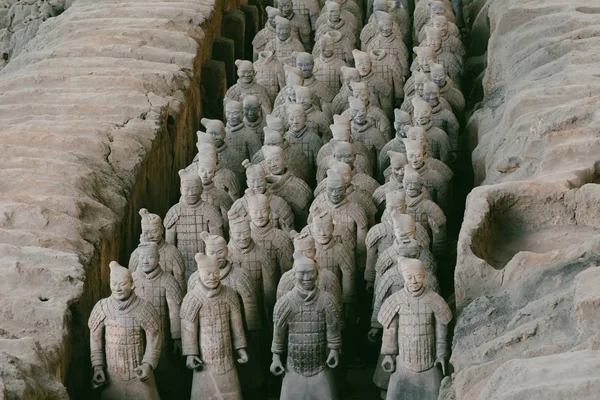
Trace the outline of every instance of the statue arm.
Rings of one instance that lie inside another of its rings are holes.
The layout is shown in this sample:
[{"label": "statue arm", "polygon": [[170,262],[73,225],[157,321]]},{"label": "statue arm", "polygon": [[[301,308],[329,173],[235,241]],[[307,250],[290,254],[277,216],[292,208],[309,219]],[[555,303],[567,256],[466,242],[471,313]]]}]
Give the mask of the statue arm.
[{"label": "statue arm", "polygon": [[182,297],[181,291],[179,290],[179,286],[174,282],[176,290],[167,291],[166,296],[167,303],[169,314],[171,335],[171,339],[181,339],[181,329],[180,312]]},{"label": "statue arm", "polygon": [[340,269],[342,273],[342,303],[357,303],[356,278],[356,272],[354,260],[354,257],[346,253],[345,248],[341,251],[344,253],[339,256]]},{"label": "statue arm", "polygon": [[248,331],[253,331],[261,329],[261,322],[258,307],[257,299],[256,294],[253,289],[252,284],[249,278],[243,282],[240,282],[240,286],[244,286],[243,289],[243,293],[240,293],[240,297],[241,297],[245,320]]},{"label": "statue arm", "polygon": [[96,327],[90,331],[90,345],[91,363],[93,369],[105,369],[105,361],[104,338],[104,323],[102,320]]},{"label": "statue arm", "polygon": [[328,348],[332,350],[340,350],[342,346],[341,328],[340,326],[341,316],[339,311],[332,296],[327,293],[327,299],[325,311],[326,311],[326,332]]},{"label": "statue arm", "polygon": [[445,358],[448,356],[447,343],[447,335],[448,329],[447,325],[436,319],[435,336],[436,334],[436,359],[441,357]]},{"label": "statue arm", "polygon": [[232,335],[233,346],[236,350],[247,347],[247,343],[244,331],[244,327],[243,322],[239,300],[236,293],[231,289],[230,290],[232,294],[230,304],[230,324]]},{"label": "statue arm", "polygon": [[356,241],[357,247],[357,253],[363,256],[366,252],[366,247],[365,242],[368,231],[368,227],[366,224],[363,226],[358,226],[357,224],[357,243]]},{"label": "statue arm", "polygon": [[446,249],[447,240],[446,235],[446,224],[445,217],[443,223],[435,221],[433,218],[429,218],[429,224],[432,229],[432,242],[433,240],[432,249],[433,252],[436,257],[443,257]]},{"label": "statue arm", "polygon": [[291,310],[288,299],[284,297],[278,301],[275,307],[274,312],[273,325],[274,323],[273,339],[271,348],[271,352],[274,354],[280,355],[284,353],[286,349],[288,330],[289,325],[288,320]]},{"label": "statue arm", "polygon": [[170,227],[172,228],[167,228],[165,232],[165,241],[168,243],[176,246],[177,244],[177,237],[176,233],[175,226]]},{"label": "statue arm", "polygon": [[271,318],[271,311],[272,311],[276,301],[277,283],[278,285],[276,270],[275,266],[273,266],[271,261],[267,261],[272,267],[268,268],[263,267],[262,272],[262,276],[264,292],[264,301],[268,311],[268,317]]},{"label": "statue arm", "polygon": [[378,255],[378,245],[373,246],[367,247],[366,268],[365,267],[364,277],[365,281],[370,282],[375,282],[375,266],[377,261]]},{"label": "statue arm", "polygon": [[185,263],[183,257],[178,250],[173,252],[174,254],[172,255],[173,259],[173,275],[179,286],[181,290],[182,295],[186,295],[185,294],[187,290],[187,286],[185,276]]},{"label": "statue arm", "polygon": [[144,330],[146,339],[146,345],[144,355],[142,359],[142,364],[149,364],[154,370],[157,367],[162,349],[162,345],[163,333],[161,327],[160,318],[154,307],[149,303],[145,303],[143,320],[141,321],[141,325]]},{"label": "statue arm", "polygon": [[388,327],[384,327],[382,341],[381,354],[386,355],[398,355],[398,315],[395,315],[392,320]]},{"label": "statue arm", "polygon": [[197,298],[190,291],[184,298],[181,307],[181,314],[180,312],[181,325],[182,354],[185,356],[199,356],[199,322],[198,313],[200,309],[200,303]]}]

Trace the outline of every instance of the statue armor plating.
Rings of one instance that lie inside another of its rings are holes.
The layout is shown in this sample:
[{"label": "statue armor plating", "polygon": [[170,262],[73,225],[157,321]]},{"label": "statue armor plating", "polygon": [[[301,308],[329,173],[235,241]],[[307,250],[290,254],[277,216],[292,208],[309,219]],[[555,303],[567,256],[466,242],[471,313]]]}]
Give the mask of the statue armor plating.
[{"label": "statue armor plating", "polygon": [[[296,104],[300,105],[304,108],[306,117],[306,126],[308,130],[316,133],[318,137],[324,140],[331,140],[331,134],[329,128],[330,119],[321,111],[317,109],[311,102],[311,89],[303,86],[295,86],[294,88],[296,95]],[[288,118],[292,116],[288,116]]]},{"label": "statue armor plating", "polygon": [[[333,42],[333,57],[345,61],[349,65],[353,64],[353,58],[352,54],[353,46],[350,42],[353,38],[352,36],[350,40],[338,31],[329,31],[328,33],[320,36],[319,39],[315,45],[312,53],[314,58],[316,59],[320,57],[324,51],[323,48],[326,44],[322,43],[325,36],[328,35]],[[325,39],[326,41],[329,39]]]},{"label": "statue armor plating", "polygon": [[324,35],[334,31],[339,32],[342,36],[346,37],[349,43],[353,47],[356,43],[356,38],[357,26],[342,16],[341,6],[336,1],[327,1],[323,12],[324,18],[322,18],[315,35],[316,40],[318,40]]},{"label": "statue armor plating", "polygon": [[347,98],[352,95],[352,89],[350,86],[350,82],[360,82],[361,78],[360,74],[357,69],[348,67],[343,67],[340,69],[342,76],[342,85],[338,94],[334,98],[332,102],[332,110],[335,115],[342,115],[349,106]]},{"label": "statue armor plating", "polygon": [[271,101],[268,93],[266,89],[255,81],[255,73],[253,63],[246,60],[236,60],[235,63],[237,70],[238,79],[236,83],[226,91],[224,102],[225,105],[227,100],[242,101],[242,94],[247,95],[254,95],[260,103],[263,110],[264,115],[271,113],[272,107]]},{"label": "statue armor plating", "polygon": [[404,71],[408,71],[409,63],[408,65],[409,55],[408,50],[404,44],[402,36],[396,34],[392,29],[393,21],[389,13],[380,11],[376,11],[375,14],[379,30],[378,34],[370,41],[367,47],[367,51],[370,51],[378,49],[385,49],[391,57],[396,58],[398,64],[402,65]]},{"label": "statue armor plating", "polygon": [[245,127],[243,119],[243,106],[242,102],[230,100],[226,100],[225,107],[225,116],[227,121],[226,130],[226,135],[225,139],[229,147],[231,147],[249,159],[260,149],[261,143],[258,135],[255,134],[254,131]]},{"label": "statue armor plating", "polygon": [[258,55],[257,59],[254,63],[254,68],[257,72],[255,78],[256,82],[264,87],[268,92],[271,102],[273,103],[277,95],[282,88],[285,87],[285,74],[282,63],[275,57],[274,52],[268,51],[261,51]]},{"label": "statue armor plating", "polygon": [[375,74],[372,69],[372,63],[368,54],[357,50],[353,50],[353,54],[355,61],[356,68],[359,72],[361,79],[369,88],[371,94],[370,103],[375,106],[380,108],[388,118],[391,118],[393,114],[393,95],[391,86],[380,76]]},{"label": "statue armor plating", "polygon": [[346,58],[336,58],[335,47],[335,43],[331,35],[325,33],[319,38],[320,48],[320,54],[314,58],[314,75],[316,80],[326,85],[333,93],[337,93],[340,89],[342,83],[341,68],[347,65],[345,59]]},{"label": "statue armor plating", "polygon": [[304,107],[302,105],[294,104],[290,104],[287,108],[289,127],[285,137],[290,146],[298,148],[307,156],[310,165],[314,168],[316,167],[316,156],[323,143],[321,139],[315,131],[308,128],[306,124],[307,123],[307,119]]},{"label": "statue armor plating", "polygon": [[[226,131],[225,126],[221,120],[202,118],[201,123],[206,129],[206,133],[210,134],[213,138],[212,144],[216,145],[217,157],[217,168],[214,180],[216,185],[224,189],[234,201],[240,194],[241,190],[240,186],[244,181],[244,170],[240,163],[244,160],[244,156],[238,151],[228,145],[226,140]],[[198,135],[198,142],[197,146],[200,150],[202,143],[212,143],[199,132]],[[233,186],[229,181],[231,173],[235,174],[237,185]],[[195,155],[194,162],[198,160],[199,155]]]},{"label": "statue armor plating", "polygon": [[291,34],[292,27],[290,21],[282,16],[275,16],[276,30],[276,36],[266,44],[265,51],[273,52],[277,58],[283,65],[295,66],[295,58],[291,56],[294,51],[304,51],[304,46],[297,38]]}]

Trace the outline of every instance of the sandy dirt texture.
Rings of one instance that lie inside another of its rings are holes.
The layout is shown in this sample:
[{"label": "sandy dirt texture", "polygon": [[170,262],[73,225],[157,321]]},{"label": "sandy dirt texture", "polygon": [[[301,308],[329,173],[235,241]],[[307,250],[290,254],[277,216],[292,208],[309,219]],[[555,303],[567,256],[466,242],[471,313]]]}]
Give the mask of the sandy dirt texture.
[{"label": "sandy dirt texture", "polygon": [[[600,4],[596,0],[490,0],[468,2],[472,32],[480,32],[481,36],[470,36],[476,64],[487,66],[482,76],[482,96],[467,124],[465,141],[472,156],[476,188],[469,194],[458,244],[455,280],[457,316],[451,361],[454,371],[451,382],[446,381],[439,399],[481,400],[542,398],[546,400],[597,399],[600,392],[600,379],[597,373],[600,356],[600,233],[598,169],[600,157]],[[487,52],[481,52],[482,44],[476,42],[488,39]]]},{"label": "sandy dirt texture", "polygon": [[177,199],[177,170],[185,166],[193,156],[196,131],[201,117],[200,76],[202,62],[210,57],[213,38],[219,34],[222,10],[240,5],[234,1],[216,3],[199,0],[74,0],[65,12],[40,24],[37,34],[10,61],[0,73],[0,266],[0,399],[52,399],[87,398],[90,377],[88,316],[94,302],[108,294],[108,263],[114,259],[127,266],[127,256],[137,243],[139,236],[139,208],[144,207],[162,216]]}]

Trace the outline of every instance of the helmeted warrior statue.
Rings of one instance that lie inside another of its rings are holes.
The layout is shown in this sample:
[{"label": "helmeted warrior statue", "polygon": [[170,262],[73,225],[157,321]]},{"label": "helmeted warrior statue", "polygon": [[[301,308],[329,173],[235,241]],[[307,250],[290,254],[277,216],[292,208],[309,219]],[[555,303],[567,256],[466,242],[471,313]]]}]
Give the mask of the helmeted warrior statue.
[{"label": "helmeted warrior statue", "polygon": [[271,100],[266,89],[255,81],[255,72],[253,64],[251,61],[243,60],[236,60],[235,64],[237,68],[238,81],[231,87],[227,91],[224,98],[224,106],[228,99],[236,101],[242,101],[242,94],[249,95],[254,95],[260,103],[263,110],[264,115],[271,113],[272,109]]},{"label": "helmeted warrior statue", "polygon": [[307,121],[306,122],[307,130],[314,132],[323,140],[331,140],[331,134],[329,130],[329,118],[321,111],[314,107],[311,101],[311,89],[304,86],[295,86],[294,88],[296,95],[296,104],[302,105],[304,108]]},{"label": "helmeted warrior statue", "polygon": [[372,198],[379,211],[382,212],[385,208],[386,200],[386,196],[389,192],[403,189],[404,168],[408,163],[407,154],[388,150],[386,156],[390,163],[390,173],[388,181],[375,190]]},{"label": "helmeted warrior statue", "polygon": [[315,78],[314,73],[314,62],[312,54],[305,52],[297,52],[293,55],[296,59],[296,67],[302,71],[304,81],[302,85],[311,89],[314,94],[320,99],[321,108],[324,113],[330,117],[332,115],[332,108],[331,104],[335,95],[329,88],[329,87]]},{"label": "helmeted warrior statue", "polygon": [[179,361],[175,356],[181,352],[181,339],[180,308],[183,297],[183,293],[174,277],[170,274],[162,270],[159,261],[158,245],[154,242],[141,243],[136,252],[138,259],[138,268],[132,274],[135,294],[142,299],[150,303],[159,314],[162,334],[162,347],[160,361],[155,371],[155,376],[160,395],[165,398],[181,395],[180,388],[184,383],[181,379],[181,371],[178,371]]},{"label": "helmeted warrior statue", "polygon": [[254,68],[256,72],[255,80],[267,90],[271,101],[273,103],[277,95],[282,88],[285,87],[285,74],[282,63],[276,58],[273,52],[269,51],[261,51],[258,55],[257,59],[254,63]]},{"label": "helmeted warrior statue", "polygon": [[406,152],[403,140],[406,136],[408,130],[412,124],[411,116],[406,112],[399,109],[395,109],[394,112],[395,117],[394,121],[395,135],[391,140],[387,142],[378,155],[378,170],[381,176],[383,176],[383,172],[390,166],[390,160],[387,153],[389,151],[393,151],[402,153]]},{"label": "helmeted warrior statue", "polygon": [[443,15],[452,23],[456,23],[456,18],[453,12],[452,4],[447,1],[441,0],[429,0],[427,1],[417,3],[415,9],[413,17],[415,37],[419,34],[434,16]]},{"label": "helmeted warrior statue", "polygon": [[[340,317],[332,295],[317,288],[318,269],[314,260],[306,257],[297,251],[294,255],[294,264],[296,284],[293,290],[280,298],[277,302],[274,314],[274,331],[272,347],[273,359],[270,370],[276,376],[284,374],[281,394],[281,398],[290,400],[312,398],[337,400],[338,396],[332,369],[339,365],[339,354],[342,343],[340,327]],[[287,355],[285,367],[282,359],[284,354]]]},{"label": "helmeted warrior statue", "polygon": [[[424,163],[441,174],[449,182],[453,177],[453,173],[450,167],[448,167],[453,161],[453,157],[449,140],[447,136],[441,135],[432,138],[428,136],[428,134],[426,130],[420,127],[411,127],[407,132],[407,139],[414,140],[421,143],[425,149]],[[432,158],[431,154],[435,155],[440,158]],[[440,134],[445,132],[439,130]],[[439,131],[433,131],[434,134]]]},{"label": "helmeted warrior statue", "polygon": [[198,283],[184,298],[181,310],[182,344],[187,368],[193,370],[193,375],[191,399],[207,398],[241,400],[242,396],[235,361],[241,364],[247,363],[249,358],[246,350],[247,344],[245,335],[240,302],[237,291],[220,283],[220,269],[216,258],[199,253],[195,257],[198,267]]},{"label": "helmeted warrior statue", "polygon": [[424,87],[424,99],[431,107],[432,111],[431,116],[434,126],[435,126],[443,130],[448,136],[454,152],[458,152],[460,126],[454,114],[449,110],[442,107],[440,99],[439,89],[435,83],[427,82]]},{"label": "helmeted warrior statue", "polygon": [[290,24],[295,36],[299,39],[303,46],[307,51],[312,48],[311,33],[314,28],[311,27],[311,19],[314,18],[315,23],[318,13],[318,4],[311,7],[310,4],[317,0],[277,0],[276,3],[277,8],[281,11],[281,16],[289,21]]},{"label": "helmeted warrior statue", "polygon": [[266,121],[263,116],[262,109],[257,97],[253,95],[242,95],[243,112],[244,118],[243,117],[244,131],[253,133],[258,138],[260,143],[262,143],[264,138],[263,128],[266,126]]},{"label": "helmeted warrior statue", "polygon": [[430,156],[438,159],[450,166],[456,158],[456,151],[458,150],[453,148],[449,138],[445,131],[435,126],[432,117],[432,107],[426,102],[419,99],[414,99],[413,104],[414,111],[413,118],[415,127],[424,129],[428,144],[428,147],[431,152]]},{"label": "helmeted warrior statue", "polygon": [[334,98],[332,102],[332,110],[335,115],[342,115],[345,110],[349,107],[348,101],[348,97],[352,95],[352,89],[350,86],[351,82],[361,82],[361,76],[357,69],[349,67],[343,67],[340,69],[342,76],[342,85],[338,93]]},{"label": "helmeted warrior statue", "polygon": [[[376,12],[378,11],[386,13],[391,10],[390,6],[391,2],[388,0],[368,0],[367,15],[368,20],[362,29],[360,34],[361,48],[362,51],[366,51],[369,43],[378,35],[379,31],[377,16]],[[404,31],[407,30],[411,31],[410,16],[409,19],[409,27],[401,27],[401,26],[396,18],[391,18],[392,22],[392,31],[398,36],[402,37],[406,44],[407,43],[405,39]]]},{"label": "helmeted warrior statue", "polygon": [[314,75],[316,80],[324,84],[334,93],[336,93],[340,90],[342,82],[341,68],[347,66],[345,58],[337,58],[335,51],[335,43],[332,37],[329,33],[325,33],[319,38],[320,48],[321,46],[320,54],[314,58]]},{"label": "helmeted warrior statue", "polygon": [[282,64],[291,66],[295,65],[295,58],[291,56],[294,51],[304,51],[304,45],[295,36],[291,34],[292,27],[290,21],[282,16],[275,16],[276,30],[276,36],[266,44],[265,51],[273,52],[278,59]]},{"label": "helmeted warrior statue", "polygon": [[150,303],[140,298],[134,293],[132,276],[128,269],[113,261],[110,265],[110,280],[111,296],[96,303],[89,317],[91,363],[93,369],[92,388],[102,388],[100,399],[143,399],[156,400],[160,399],[155,382],[153,370],[157,367],[161,353],[162,335],[160,316]]},{"label": "helmeted warrior statue", "polygon": [[165,216],[164,223],[166,230],[166,241],[176,246],[183,256],[186,267],[186,280],[195,271],[196,267],[194,256],[197,252],[204,252],[204,243],[198,239],[201,231],[208,231],[213,234],[224,236],[223,230],[224,222],[218,209],[201,199],[203,188],[201,180],[196,171],[179,170],[180,182],[181,197],[178,203],[171,207]]},{"label": "helmeted warrior statue", "polygon": [[251,218],[250,226],[252,239],[260,246],[267,251],[273,264],[278,268],[280,275],[291,269],[293,262],[292,258],[293,250],[293,244],[287,233],[273,225],[270,219],[271,212],[269,198],[262,193],[256,192],[252,189],[248,189],[248,200],[249,214]]},{"label": "helmeted warrior statue", "polygon": [[238,101],[230,100],[225,100],[225,117],[227,121],[226,130],[226,135],[225,139],[229,147],[231,147],[249,159],[260,149],[261,143],[258,135],[257,135],[250,129],[246,129],[244,122],[243,103]]},{"label": "helmeted warrior statue", "polygon": [[[388,141],[391,136],[391,129],[389,120],[386,114],[378,107],[371,104],[371,93],[369,87],[363,82],[350,82],[351,89],[353,97],[361,99],[366,106],[367,116],[371,123],[373,125],[380,131],[382,136]],[[350,105],[348,102],[348,108],[341,114],[350,117]]]},{"label": "helmeted warrior statue", "polygon": [[356,68],[359,72],[362,82],[366,83],[369,88],[371,95],[370,103],[375,106],[381,108],[388,118],[391,118],[393,114],[393,95],[391,86],[380,76],[373,73],[371,60],[368,53],[362,52],[358,50],[353,50],[353,54]]},{"label": "helmeted warrior statue", "polygon": [[293,211],[295,224],[299,229],[305,225],[308,214],[308,210],[313,198],[310,188],[307,183],[294,175],[288,170],[284,150],[277,146],[263,146],[262,150],[265,157],[265,164],[267,171],[268,192],[279,196],[286,201]]},{"label": "helmeted warrior statue", "polygon": [[430,67],[431,73],[431,79],[438,87],[440,92],[440,96],[450,104],[455,115],[460,115],[463,113],[465,105],[465,100],[463,94],[456,88],[454,86],[451,79],[447,76],[443,65],[436,63],[431,63]]},{"label": "helmeted warrior statue", "polygon": [[374,74],[383,78],[393,90],[394,105],[396,106],[401,103],[404,96],[403,90],[405,81],[404,76],[409,74],[409,70],[403,70],[403,66],[399,63],[398,63],[396,58],[391,56],[385,49],[374,49],[369,52],[369,56],[372,61],[372,69]]},{"label": "helmeted warrior statue", "polygon": [[386,400],[407,399],[433,399],[437,398],[441,381],[446,372],[448,354],[447,337],[447,326],[452,318],[452,312],[442,297],[425,286],[425,269],[423,264],[417,260],[403,259],[400,265],[404,282],[404,289],[394,293],[384,302],[377,318],[384,329],[381,352],[385,359],[381,363],[384,370],[391,373]]},{"label": "helmeted warrior statue", "polygon": [[[164,229],[162,225],[162,220],[159,215],[149,213],[147,209],[143,208],[138,211],[141,217],[141,225],[142,233],[140,237],[140,243],[146,243],[151,242],[157,244],[159,255],[159,261],[161,269],[166,273],[171,274],[175,279],[182,293],[186,293],[187,283],[185,273],[186,269],[184,260],[177,247],[165,241],[163,235]],[[138,248],[131,253],[128,268],[133,275],[139,265]]]},{"label": "helmeted warrior statue", "polygon": [[[426,33],[424,27],[426,26],[438,28],[442,31],[444,41],[446,41],[450,35],[454,39],[448,43],[449,49],[460,51],[456,54],[460,54],[461,47],[465,52],[459,56],[464,57],[466,54],[466,50],[461,40],[461,32],[457,25],[453,22],[448,21],[448,20],[443,12],[442,14],[430,16],[429,22],[421,29],[418,35],[418,44],[426,40]],[[457,44],[458,41],[460,45]]]},{"label": "helmeted warrior statue", "polygon": [[387,138],[381,132],[371,121],[367,114],[367,108],[362,99],[351,96],[348,100],[350,105],[349,110],[349,115],[351,122],[351,133],[353,140],[363,143],[369,150],[373,158],[375,159],[387,142]]},{"label": "helmeted warrior statue", "polygon": [[[254,190],[252,192],[264,194],[269,200],[271,214],[270,220],[274,227],[282,229],[285,233],[292,230],[294,226],[294,216],[290,207],[282,198],[267,191],[266,171],[262,165],[251,164],[248,160],[244,160],[244,165],[246,169],[247,181],[248,188]],[[247,191],[243,197],[237,200],[233,205],[231,209],[236,213],[246,217],[247,220],[250,221],[249,207],[248,203],[249,195]]]},{"label": "helmeted warrior statue", "polygon": [[403,71],[408,71],[409,65],[409,54],[405,44],[404,44],[402,35],[397,35],[392,28],[394,22],[389,13],[380,11],[376,11],[375,13],[379,31],[377,35],[370,41],[367,47],[367,51],[370,51],[378,49],[385,49],[389,55],[397,59],[397,62],[403,67]]},{"label": "helmeted warrior statue", "polygon": [[443,42],[441,30],[433,27],[425,27],[427,37],[426,42],[426,46],[432,47],[435,53],[437,62],[444,65],[447,73],[453,81],[457,88],[461,88],[462,78],[464,71],[462,60],[452,53],[446,50],[442,46]]},{"label": "helmeted warrior statue", "polygon": [[[281,11],[277,8],[267,6],[265,9],[267,16],[267,20],[265,24],[264,28],[257,32],[252,41],[253,49],[253,56],[255,61],[259,59],[260,53],[264,51],[267,43],[275,38],[276,34],[275,27],[276,29],[275,18],[277,16],[281,16]],[[255,64],[255,70],[260,73],[260,69],[256,68]]]},{"label": "helmeted warrior statue", "polygon": [[[236,193],[239,197],[241,189],[240,186],[244,181],[244,170],[240,163],[244,160],[244,156],[238,151],[228,145],[226,139],[226,131],[225,126],[221,120],[202,118],[201,123],[206,129],[206,133],[210,134],[213,138],[213,143],[216,147],[217,155],[218,156],[217,169],[214,180],[216,185],[225,189],[228,193],[233,198],[231,190],[227,190],[229,185],[225,185],[225,178],[223,170],[227,170],[234,173],[238,182]],[[210,143],[208,139],[204,138],[202,134],[198,132],[198,142],[197,147],[203,143],[202,141]]]},{"label": "helmeted warrior statue", "polygon": [[321,18],[321,22],[315,34],[316,41],[318,40],[325,34],[327,34],[333,31],[339,32],[342,36],[346,37],[352,46],[356,45],[357,34],[357,26],[350,21],[342,17],[340,4],[335,1],[326,1],[324,11],[324,17]]},{"label": "helmeted warrior statue", "polygon": [[[328,46],[327,41],[328,40],[327,35],[331,38],[333,49],[333,57],[344,61],[349,64],[353,64],[353,58],[352,54],[353,46],[350,42],[355,39],[354,37],[348,38],[338,31],[331,31],[326,34],[321,35],[314,47],[312,53],[315,59],[319,58],[325,50],[324,47]],[[329,57],[326,54],[325,57]]]},{"label": "helmeted warrior statue", "polygon": [[414,95],[415,89],[415,77],[414,72],[419,71],[428,74],[430,73],[430,68],[429,63],[436,62],[437,58],[433,47],[427,46],[423,47],[413,47],[413,52],[417,55],[411,66],[411,71],[414,75],[407,79],[404,88],[404,93],[405,99],[410,97]]},{"label": "helmeted warrior statue", "polygon": [[322,139],[318,136],[317,132],[308,128],[306,115],[304,107],[298,104],[290,104],[287,108],[289,127],[285,137],[290,146],[300,149],[307,157],[311,166],[314,168],[316,167],[316,156],[323,143]]}]

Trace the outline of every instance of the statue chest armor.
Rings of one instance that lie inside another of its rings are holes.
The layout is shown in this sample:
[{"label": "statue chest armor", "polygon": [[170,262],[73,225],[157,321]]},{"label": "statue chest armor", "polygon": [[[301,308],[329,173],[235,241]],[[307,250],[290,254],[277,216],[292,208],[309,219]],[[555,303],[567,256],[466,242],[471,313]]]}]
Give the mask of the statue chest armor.
[{"label": "statue chest armor", "polygon": [[166,245],[159,249],[159,261],[160,265],[163,270],[164,271],[172,275],[173,275],[174,266],[175,264],[171,251],[169,251],[168,246],[167,247]]},{"label": "statue chest armor", "polygon": [[202,212],[202,208],[194,210],[188,208],[182,207],[182,214],[176,224],[177,240],[177,246],[183,256],[186,266],[186,276],[189,277],[189,274],[196,270],[196,266],[194,257],[196,253],[204,252],[204,243],[199,236],[202,231],[209,231],[209,222]]},{"label": "statue chest armor", "polygon": [[257,69],[257,74],[254,79],[266,89],[273,100],[277,95],[279,91],[279,78],[276,65],[272,66],[268,66],[264,65]]},{"label": "statue chest armor", "polygon": [[218,208],[220,208],[222,204],[222,199],[218,194],[216,189],[217,188],[213,186],[212,188],[208,189],[204,189],[202,194],[201,196],[202,200],[211,205],[213,205]]},{"label": "statue chest armor", "polygon": [[136,295],[150,303],[158,313],[160,317],[161,326],[163,334],[163,343],[170,343],[170,323],[168,306],[166,298],[166,289],[161,285],[160,278],[153,281],[147,280],[142,281],[140,280],[134,280],[135,286],[135,291]]},{"label": "statue chest armor", "polygon": [[338,91],[341,85],[340,80],[340,70],[336,69],[334,63],[321,63],[320,66],[321,68],[317,69],[314,73],[315,77],[318,81],[322,82],[334,91]]},{"label": "statue chest armor", "polygon": [[274,264],[278,264],[278,250],[279,250],[277,245],[276,240],[271,238],[272,236],[268,233],[264,235],[260,235],[253,233],[252,236],[254,241],[267,252],[271,260]]},{"label": "statue chest armor", "polygon": [[230,328],[230,309],[225,297],[226,296],[220,295],[215,298],[205,300],[199,311],[199,328],[201,358],[211,371],[220,374],[230,371],[234,366],[232,348],[232,340]]},{"label": "statue chest armor", "polygon": [[325,269],[330,271],[341,281],[342,274],[340,269],[339,262],[336,258],[336,247],[332,246],[328,249],[320,248],[320,245],[317,249],[316,261],[320,269]]},{"label": "statue chest armor", "polygon": [[106,356],[107,370],[111,377],[126,381],[132,380],[138,378],[134,370],[141,365],[144,354],[145,344],[141,326],[137,318],[133,315],[107,317],[104,322],[105,326],[105,352]]},{"label": "statue chest armor", "polygon": [[394,242],[393,228],[390,227],[388,231],[384,234],[381,236],[376,245],[377,246],[378,254],[381,254],[386,250],[391,247]]},{"label": "statue chest armor", "polygon": [[227,145],[236,150],[240,153],[247,156],[248,155],[247,144],[246,134],[244,128],[243,128],[235,132],[230,131],[226,137]]},{"label": "statue chest armor", "polygon": [[338,241],[343,243],[344,238],[351,238],[354,242],[356,241],[357,227],[356,221],[348,214],[348,207],[340,207],[335,209],[331,209],[330,212],[335,222],[334,231],[334,235]]},{"label": "statue chest armor", "polygon": [[428,214],[421,209],[422,208],[418,206],[415,208],[408,206],[407,205],[406,214],[410,215],[414,217],[416,223],[420,224],[425,230],[429,232],[428,218]]},{"label": "statue chest armor", "polygon": [[232,262],[237,263],[248,272],[253,284],[259,298],[262,299],[263,295],[263,281],[262,277],[263,271],[263,264],[266,260],[258,255],[256,251],[252,251],[245,254],[234,252],[231,253],[230,257]]},{"label": "statue chest armor", "polygon": [[314,165],[316,158],[317,154],[313,152],[313,147],[310,139],[307,132],[299,138],[295,137],[292,135],[288,135],[288,141],[290,145],[299,148],[308,158]]},{"label": "statue chest armor", "polygon": [[407,301],[401,305],[398,314],[398,362],[408,369],[418,372],[426,370],[432,367],[435,361],[435,336],[434,315],[431,308],[424,298],[413,298],[406,296]]},{"label": "statue chest armor", "polygon": [[288,336],[288,364],[295,372],[305,376],[312,376],[320,372],[325,368],[325,364],[328,354],[326,328],[326,318],[325,309],[321,307],[318,300],[311,304],[307,304],[302,301],[297,301],[293,313],[290,317],[289,321]]}]

